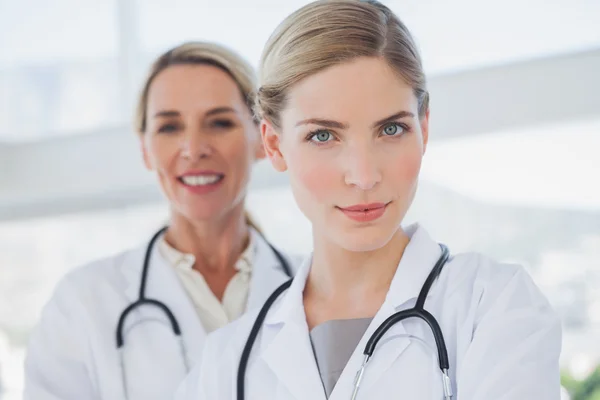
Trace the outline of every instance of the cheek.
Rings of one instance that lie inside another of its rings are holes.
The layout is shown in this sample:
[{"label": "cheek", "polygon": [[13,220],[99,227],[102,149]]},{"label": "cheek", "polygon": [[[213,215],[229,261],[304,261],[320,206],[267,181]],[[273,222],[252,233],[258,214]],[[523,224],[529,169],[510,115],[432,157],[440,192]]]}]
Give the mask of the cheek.
[{"label": "cheek", "polygon": [[146,146],[148,158],[154,169],[159,173],[168,169],[177,153],[177,146],[174,140],[168,140],[168,138],[156,136],[151,136],[146,143]]},{"label": "cheek", "polygon": [[[334,191],[339,188],[340,176],[338,169],[330,162],[331,158],[324,154],[317,154],[309,149],[300,154],[295,154],[295,157],[288,158],[288,165],[290,173],[294,176],[291,180],[297,194],[304,199],[323,204],[331,204],[335,199]],[[300,203],[303,200],[298,199]]]},{"label": "cheek", "polygon": [[236,132],[231,135],[228,140],[224,140],[219,150],[224,160],[234,166],[237,170],[250,173],[248,171],[253,160],[252,141],[248,138],[244,132]]},{"label": "cheek", "polygon": [[402,157],[395,157],[393,162],[391,163],[387,174],[389,177],[389,182],[396,187],[400,194],[411,194],[406,192],[412,192],[418,180],[422,161],[422,153],[415,151],[403,155]]}]

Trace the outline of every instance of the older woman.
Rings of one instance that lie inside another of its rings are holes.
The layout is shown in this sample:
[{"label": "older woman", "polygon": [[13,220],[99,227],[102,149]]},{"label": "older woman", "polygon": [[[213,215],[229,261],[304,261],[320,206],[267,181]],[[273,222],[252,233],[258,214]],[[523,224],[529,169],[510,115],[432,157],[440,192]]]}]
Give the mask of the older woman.
[{"label": "older woman", "polygon": [[147,168],[153,171],[170,205],[170,223],[140,247],[77,269],[63,279],[45,308],[38,326],[31,339],[26,365],[25,400],[62,400],[169,399],[188,370],[198,363],[206,334],[237,318],[248,309],[262,304],[272,290],[291,276],[295,262],[271,247],[243,210],[252,164],[264,154],[257,123],[253,117],[254,76],[251,67],[232,51],[212,43],[187,43],[168,51],[155,61],[141,93],[136,121],[141,151]]}]

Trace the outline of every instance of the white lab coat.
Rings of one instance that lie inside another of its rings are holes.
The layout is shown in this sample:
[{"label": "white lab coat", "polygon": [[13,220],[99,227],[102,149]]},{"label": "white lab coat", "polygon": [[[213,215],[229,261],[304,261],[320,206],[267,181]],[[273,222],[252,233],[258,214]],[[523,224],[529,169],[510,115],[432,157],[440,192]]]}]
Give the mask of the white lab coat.
[{"label": "white lab coat", "polygon": [[[561,326],[556,314],[521,266],[496,263],[478,254],[464,254],[452,257],[432,287],[424,308],[434,315],[441,326],[448,349],[451,379],[455,389],[453,400],[560,400],[559,357],[561,346]],[[303,306],[302,294],[310,266],[310,258],[301,267],[291,287],[273,306],[264,323],[251,354],[246,377],[246,400],[326,400],[312,349]],[[419,319],[409,319],[393,326],[380,341],[365,371],[358,396],[359,400],[387,400],[392,399],[443,400],[443,390],[434,338],[426,324]],[[406,229],[412,237],[400,262],[386,299],[355,350],[328,400],[347,400],[351,398],[355,375],[361,364],[366,342],[376,328],[394,312],[412,307],[427,276],[441,253],[439,246],[418,225]],[[241,352],[257,313],[247,314],[236,322],[212,333],[208,338],[200,367],[188,376],[176,394],[176,400],[227,400],[236,398],[237,369]]]},{"label": "white lab coat", "polygon": [[[138,299],[142,266],[147,244],[139,248],[77,269],[67,275],[58,285],[53,296],[43,311],[41,319],[30,340],[25,369],[25,400],[114,400],[125,399],[122,381],[123,371],[127,379],[128,400],[157,400],[172,399],[174,392],[185,376],[184,364],[180,349],[164,314],[150,306],[144,306],[128,316],[125,326],[124,369],[120,365],[116,344],[116,327],[120,315],[127,306]],[[149,272],[146,296],[161,301],[169,307],[179,322],[190,366],[194,367],[200,358],[206,333],[191,302],[171,265],[166,263],[154,245]],[[256,261],[253,268],[248,304],[249,309],[259,307],[273,290],[288,279],[275,255],[261,236],[253,231],[257,245]],[[284,254],[294,272],[302,260]]]}]

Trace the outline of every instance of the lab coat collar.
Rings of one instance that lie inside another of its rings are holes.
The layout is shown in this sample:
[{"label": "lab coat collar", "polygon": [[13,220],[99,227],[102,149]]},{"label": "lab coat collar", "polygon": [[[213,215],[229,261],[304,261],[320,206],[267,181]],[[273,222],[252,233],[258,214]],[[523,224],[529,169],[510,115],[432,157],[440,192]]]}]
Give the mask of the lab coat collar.
[{"label": "lab coat collar", "polygon": [[268,314],[260,337],[261,347],[265,349],[260,356],[286,388],[298,399],[326,400],[312,348],[303,306],[302,295],[311,262],[310,256],[304,262],[297,273],[288,292],[273,305],[273,312]]},{"label": "lab coat collar", "polygon": [[[416,223],[404,228],[405,233],[411,238],[400,261],[391,283],[389,292],[386,297],[386,302],[391,304],[395,309],[412,299],[416,299],[425,281],[441,254],[441,248],[420,225]],[[298,315],[298,307],[303,307],[303,293],[312,263],[312,256],[308,256],[303,262],[285,296],[279,301],[274,304],[271,311],[266,319],[265,324],[277,324],[283,322],[292,315]]]},{"label": "lab coat collar", "polygon": [[[145,297],[157,300],[167,305],[174,314],[180,326],[185,343],[188,356],[199,354],[202,345],[206,336],[206,332],[197,315],[194,307],[184,288],[177,277],[176,272],[160,253],[156,242],[151,252]],[[124,260],[123,269],[123,274],[127,283],[126,295],[131,303],[138,300],[141,281],[141,276],[145,254],[150,238],[144,244],[134,251]],[[162,239],[158,237],[157,241]]]},{"label": "lab coat collar", "polygon": [[[247,310],[262,306],[274,290],[289,279],[281,264],[265,238],[260,232],[251,227],[251,231],[252,239],[255,244],[254,264],[252,268],[252,275]],[[284,253],[283,256],[287,263],[293,274],[295,269],[296,262]]]},{"label": "lab coat collar", "polygon": [[[274,290],[280,285],[289,279],[263,235],[251,227],[250,232],[255,250],[247,309],[252,309],[262,305]],[[170,264],[160,253],[158,244],[162,237],[158,237],[151,255],[150,267],[146,292],[148,297],[160,299],[158,294],[168,298],[179,297],[178,301],[182,306],[186,303],[193,307]],[[143,262],[149,239],[129,256],[123,266],[123,273],[127,282],[126,294],[130,302],[138,300]],[[295,261],[284,255],[293,274]],[[179,287],[178,294],[172,293],[172,287]],[[159,277],[167,280],[163,285]]]},{"label": "lab coat collar", "polygon": [[[156,246],[158,246],[160,253],[167,261],[171,265],[188,271],[192,269],[195,262],[195,256],[190,253],[185,253],[176,249],[167,242],[164,236],[157,241]],[[257,233],[251,228],[248,245],[234,265],[235,270],[250,274],[255,263]]]},{"label": "lab coat collar", "polygon": [[386,301],[392,304],[395,308],[399,308],[406,302],[417,298],[428,276],[441,255],[441,247],[429,235],[425,229],[418,224],[413,224],[404,229],[405,233],[410,237],[410,241],[405,249],[394,276],[392,280]]},{"label": "lab coat collar", "polygon": [[[131,302],[137,301],[139,296],[139,291],[141,283],[141,277],[145,255],[152,236],[152,235],[134,250],[130,252],[128,257],[125,258],[122,267],[122,272],[127,283],[126,294],[128,298]],[[151,280],[155,280],[151,277],[155,272],[155,270],[161,270],[168,267],[168,262],[161,255],[158,249],[158,243],[163,240],[164,232],[156,240],[150,256],[148,286]],[[147,285],[146,292],[146,296],[155,296],[150,291]]]},{"label": "lab coat collar", "polygon": [[[342,399],[351,397],[355,374],[360,367],[363,357],[363,352],[368,341],[378,327],[390,316],[399,311],[413,307],[424,283],[435,264],[441,255],[441,248],[420,225],[414,224],[404,229],[410,239],[393,278],[386,299],[362,338],[338,381],[338,391],[334,390],[330,399]],[[405,325],[405,321],[394,324],[385,335],[386,340],[381,340],[368,367],[369,371],[363,378],[361,389],[363,393],[369,393],[370,389],[402,354],[411,344]],[[434,285],[427,297],[433,293]]]},{"label": "lab coat collar", "polygon": [[[303,292],[311,265],[311,256],[304,261],[286,295],[273,305],[273,310],[266,319],[261,341],[265,349],[261,357],[289,390],[299,398],[325,399],[310,341],[303,304]],[[349,398],[356,372],[361,364],[366,343],[377,328],[386,319],[401,308],[408,308],[407,301],[417,298],[423,284],[441,253],[438,244],[432,240],[424,229],[415,224],[404,229],[410,239],[393,279],[386,299],[372,321],[345,368],[331,397],[332,399]],[[365,392],[371,387],[405,350],[410,344],[405,325],[401,322],[392,326],[386,335],[390,340],[383,341],[378,347],[377,355],[369,364],[369,373],[365,375],[362,387]],[[297,373],[298,368],[302,368],[302,374]]]},{"label": "lab coat collar", "polygon": [[284,295],[280,296],[278,300],[272,305],[272,310],[267,316],[265,320],[265,325],[275,325],[286,321],[295,316],[304,315],[303,304],[303,293],[311,266],[312,262],[312,255],[305,258],[297,271],[290,287]]}]

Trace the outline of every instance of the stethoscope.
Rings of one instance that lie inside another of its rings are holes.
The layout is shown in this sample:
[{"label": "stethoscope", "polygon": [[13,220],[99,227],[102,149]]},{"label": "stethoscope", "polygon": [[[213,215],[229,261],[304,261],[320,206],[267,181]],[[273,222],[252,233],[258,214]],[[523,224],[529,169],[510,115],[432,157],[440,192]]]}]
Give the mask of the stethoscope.
[{"label": "stethoscope", "polygon": [[[441,328],[433,315],[424,309],[425,300],[433,283],[438,277],[449,258],[449,250],[445,245],[439,244],[443,252],[421,288],[415,307],[397,312],[385,320],[375,331],[369,339],[363,352],[364,356],[361,366],[356,375],[351,399],[356,400],[366,366],[373,354],[377,343],[394,324],[409,318],[420,318],[428,324],[433,334],[436,343],[439,365],[442,375],[444,395],[444,400],[451,400],[453,393],[452,385],[449,374],[449,365],[447,349]],[[237,400],[245,400],[245,375],[252,347],[269,310],[277,298],[291,286],[291,279],[274,291],[264,304],[257,317],[251,330],[242,353],[239,365],[237,379]]]},{"label": "stethoscope", "polygon": [[[140,283],[139,295],[137,300],[124,309],[119,318],[116,330],[116,342],[117,350],[119,354],[120,366],[122,374],[122,382],[125,394],[127,399],[127,378],[125,372],[123,349],[125,344],[124,339],[124,325],[128,315],[139,307],[147,305],[155,307],[161,310],[168,318],[172,331],[178,342],[186,374],[190,372],[189,364],[185,344],[181,334],[181,329],[177,319],[174,314],[167,305],[160,301],[146,296],[146,288],[151,256],[156,240],[169,228],[165,226],[155,233],[149,242],[146,249],[143,265]],[[289,264],[278,250],[264,238],[265,241],[272,250],[285,274],[290,278],[293,276],[291,268]]]}]

